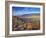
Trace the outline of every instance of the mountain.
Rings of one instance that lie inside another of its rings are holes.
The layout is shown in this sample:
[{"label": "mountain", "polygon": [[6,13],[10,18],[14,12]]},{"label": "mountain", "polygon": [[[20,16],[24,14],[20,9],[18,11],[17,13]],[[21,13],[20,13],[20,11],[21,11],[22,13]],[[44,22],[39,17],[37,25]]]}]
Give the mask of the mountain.
[{"label": "mountain", "polygon": [[21,16],[29,16],[36,15],[40,15],[40,13],[34,13],[30,14],[25,14]]},{"label": "mountain", "polygon": [[29,16],[34,16],[32,15],[39,16],[41,14],[39,13],[31,13],[33,14],[29,14],[19,15],[16,17],[20,17]]}]

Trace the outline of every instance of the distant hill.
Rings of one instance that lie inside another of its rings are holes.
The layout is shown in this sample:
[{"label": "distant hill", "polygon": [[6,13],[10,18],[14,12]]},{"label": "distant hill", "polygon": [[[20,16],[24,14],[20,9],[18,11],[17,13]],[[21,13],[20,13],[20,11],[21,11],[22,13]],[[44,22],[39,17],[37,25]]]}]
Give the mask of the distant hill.
[{"label": "distant hill", "polygon": [[35,18],[40,19],[40,13],[31,13],[33,14],[29,14],[19,15],[15,17],[22,18],[32,18],[37,19]]},{"label": "distant hill", "polygon": [[39,13],[34,13],[30,14],[18,15],[19,17],[22,16],[33,16],[31,15],[39,16],[41,14]]},{"label": "distant hill", "polygon": [[36,19],[40,18],[40,13],[35,13],[31,14],[26,14],[19,16],[16,17],[23,18],[38,18]]},{"label": "distant hill", "polygon": [[39,13],[34,13],[30,14],[25,14],[21,16],[30,16],[35,15],[39,16],[41,14]]}]

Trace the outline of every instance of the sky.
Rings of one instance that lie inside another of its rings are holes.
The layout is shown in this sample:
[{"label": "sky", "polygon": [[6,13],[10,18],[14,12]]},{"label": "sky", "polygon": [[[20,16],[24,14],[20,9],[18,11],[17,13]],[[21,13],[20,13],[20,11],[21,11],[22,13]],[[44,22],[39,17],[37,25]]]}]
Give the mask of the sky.
[{"label": "sky", "polygon": [[40,13],[40,8],[36,7],[12,7],[12,15],[14,16],[18,16],[26,14],[38,13]]}]

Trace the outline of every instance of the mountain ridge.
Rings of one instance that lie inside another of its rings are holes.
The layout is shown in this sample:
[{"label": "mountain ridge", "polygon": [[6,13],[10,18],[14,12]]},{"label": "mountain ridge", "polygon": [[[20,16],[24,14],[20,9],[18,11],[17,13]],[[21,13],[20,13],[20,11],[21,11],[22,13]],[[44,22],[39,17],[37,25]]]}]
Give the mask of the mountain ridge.
[{"label": "mountain ridge", "polygon": [[23,16],[29,16],[36,15],[37,16],[41,14],[39,13],[34,13],[30,14],[18,15],[18,17]]}]

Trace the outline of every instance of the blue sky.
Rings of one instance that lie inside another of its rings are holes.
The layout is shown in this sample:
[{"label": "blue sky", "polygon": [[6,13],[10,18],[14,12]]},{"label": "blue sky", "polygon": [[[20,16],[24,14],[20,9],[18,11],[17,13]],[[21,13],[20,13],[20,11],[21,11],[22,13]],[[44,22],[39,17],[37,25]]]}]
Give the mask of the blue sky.
[{"label": "blue sky", "polygon": [[27,14],[38,13],[40,13],[40,8],[32,7],[12,7],[12,14],[13,16],[17,16]]}]

